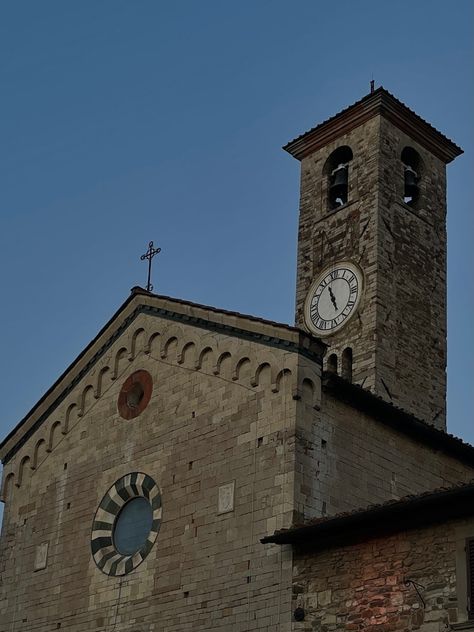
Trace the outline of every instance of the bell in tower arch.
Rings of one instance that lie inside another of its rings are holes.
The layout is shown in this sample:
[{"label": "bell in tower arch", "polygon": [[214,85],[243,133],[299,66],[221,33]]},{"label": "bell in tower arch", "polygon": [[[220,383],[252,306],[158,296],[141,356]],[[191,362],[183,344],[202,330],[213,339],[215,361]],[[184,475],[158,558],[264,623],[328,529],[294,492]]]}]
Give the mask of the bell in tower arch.
[{"label": "bell in tower arch", "polygon": [[330,193],[331,207],[335,208],[344,204],[347,203],[348,195],[348,164],[340,164],[331,172]]},{"label": "bell in tower arch", "polygon": [[350,147],[346,145],[342,145],[335,149],[328,157],[323,167],[323,171],[327,188],[327,210],[330,211],[337,209],[349,202],[349,180],[350,176],[349,171],[349,165],[353,158],[353,153]]},{"label": "bell in tower arch", "polygon": [[418,153],[411,147],[405,147],[401,155],[401,161],[403,165],[404,173],[404,187],[403,200],[405,204],[412,206],[416,206],[419,198],[420,189],[419,187],[421,164],[421,159]]},{"label": "bell in tower arch", "polygon": [[418,175],[414,169],[408,165],[404,165],[404,196],[406,203],[410,203],[417,198],[419,193],[418,180]]}]

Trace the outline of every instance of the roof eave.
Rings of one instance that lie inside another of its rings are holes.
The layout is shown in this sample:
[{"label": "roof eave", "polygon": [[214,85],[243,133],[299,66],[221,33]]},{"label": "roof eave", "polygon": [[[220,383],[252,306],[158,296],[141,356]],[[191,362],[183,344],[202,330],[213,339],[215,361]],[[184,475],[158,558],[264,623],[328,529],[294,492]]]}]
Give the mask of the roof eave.
[{"label": "roof eave", "polygon": [[283,149],[297,159],[301,160],[334,140],[356,128],[377,115],[383,116],[392,123],[420,144],[425,147],[446,164],[450,162],[456,157],[463,153],[462,149],[400,101],[383,88],[379,88],[375,91],[314,128],[286,144]]},{"label": "roof eave", "polygon": [[323,377],[323,390],[350,406],[367,414],[381,423],[433,449],[442,451],[471,467],[474,467],[474,446],[416,417],[412,414],[384,400],[379,396],[330,372],[324,372]]},{"label": "roof eave", "polygon": [[402,530],[419,528],[449,520],[460,519],[474,515],[474,484],[470,483],[448,489],[437,490],[398,501],[393,501],[374,507],[322,520],[313,524],[298,525],[285,530],[280,530],[271,535],[261,539],[261,543],[288,544],[310,547],[316,549],[323,549],[335,546],[345,545]]}]

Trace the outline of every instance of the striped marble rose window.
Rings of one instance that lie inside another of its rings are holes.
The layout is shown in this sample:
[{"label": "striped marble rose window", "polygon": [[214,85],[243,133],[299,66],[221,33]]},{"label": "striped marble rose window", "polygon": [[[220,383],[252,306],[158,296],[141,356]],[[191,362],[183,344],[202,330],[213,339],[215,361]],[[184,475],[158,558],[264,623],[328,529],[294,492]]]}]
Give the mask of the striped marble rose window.
[{"label": "striped marble rose window", "polygon": [[135,569],[149,553],[155,542],[161,523],[162,510],[160,490],[151,477],[143,473],[135,472],[126,475],[114,483],[104,496],[96,512],[92,526],[91,547],[94,560],[99,569],[107,575],[116,576],[124,575]]}]

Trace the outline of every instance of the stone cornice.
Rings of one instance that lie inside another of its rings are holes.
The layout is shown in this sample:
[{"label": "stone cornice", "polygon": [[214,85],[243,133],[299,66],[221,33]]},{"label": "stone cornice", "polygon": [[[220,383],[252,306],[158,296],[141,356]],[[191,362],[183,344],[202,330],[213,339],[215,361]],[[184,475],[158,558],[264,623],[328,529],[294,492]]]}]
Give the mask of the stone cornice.
[{"label": "stone cornice", "polygon": [[385,118],[444,162],[448,163],[462,153],[462,149],[388,92],[381,87],[357,102],[312,129],[286,144],[283,148],[294,157],[300,160],[323,147],[337,138],[351,131],[374,117],[379,115]]}]

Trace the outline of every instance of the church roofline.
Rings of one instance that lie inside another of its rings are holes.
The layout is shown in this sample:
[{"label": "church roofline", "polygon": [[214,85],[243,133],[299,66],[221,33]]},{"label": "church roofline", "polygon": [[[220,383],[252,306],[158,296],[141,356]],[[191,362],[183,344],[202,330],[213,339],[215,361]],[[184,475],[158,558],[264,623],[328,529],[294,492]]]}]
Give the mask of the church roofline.
[{"label": "church roofline", "polygon": [[258,344],[280,348],[288,352],[298,353],[321,365],[326,345],[322,341],[295,327],[253,316],[151,293],[139,287],[133,287],[130,295],[93,339],[67,368],[34,406],[0,443],[0,458],[5,465],[29,438],[51,414],[138,316],[143,313],[232,336]]},{"label": "church roofline", "polygon": [[439,450],[474,468],[474,446],[432,425],[397,407],[358,385],[351,383],[334,373],[324,372],[323,377],[323,390],[331,394],[351,407],[366,413],[379,422],[391,428],[408,436],[434,450]]},{"label": "church roofline", "polygon": [[409,495],[397,500],[393,500],[353,511],[315,519],[288,529],[283,529],[261,539],[261,543],[292,544],[321,550],[335,546],[347,545],[407,529],[413,529],[474,515],[474,481],[447,488],[441,488],[416,495]]},{"label": "church roofline", "polygon": [[335,139],[349,132],[377,115],[381,115],[422,145],[447,164],[464,152],[462,149],[382,87],[380,87],[355,103],[289,142],[282,148],[294,157],[300,160],[331,142]]}]

